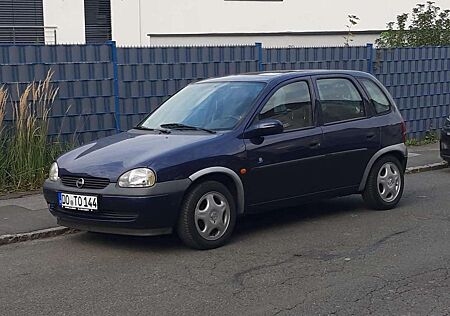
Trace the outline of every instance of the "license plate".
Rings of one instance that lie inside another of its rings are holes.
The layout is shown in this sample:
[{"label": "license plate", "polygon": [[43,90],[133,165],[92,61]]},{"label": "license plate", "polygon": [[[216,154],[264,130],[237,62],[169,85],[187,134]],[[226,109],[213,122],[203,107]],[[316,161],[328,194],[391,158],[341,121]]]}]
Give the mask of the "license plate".
[{"label": "license plate", "polygon": [[94,211],[98,209],[97,198],[96,196],[92,196],[78,195],[59,192],[58,195],[59,206],[63,208],[75,210],[88,211]]}]

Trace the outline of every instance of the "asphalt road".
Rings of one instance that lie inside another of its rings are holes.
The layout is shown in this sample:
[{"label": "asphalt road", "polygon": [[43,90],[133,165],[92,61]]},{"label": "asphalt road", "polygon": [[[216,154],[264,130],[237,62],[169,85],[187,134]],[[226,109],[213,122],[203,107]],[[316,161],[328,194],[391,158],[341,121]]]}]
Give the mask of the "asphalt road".
[{"label": "asphalt road", "polygon": [[352,196],[246,218],[240,223],[231,243],[223,248],[204,252],[190,250],[183,247],[175,237],[139,238],[99,235],[85,233],[0,247],[0,315],[81,315],[85,314],[198,315],[273,315],[277,314],[296,315],[336,314],[341,315],[450,315],[450,169],[406,176],[406,190],[401,205],[394,211],[376,212],[365,209],[360,197]]}]

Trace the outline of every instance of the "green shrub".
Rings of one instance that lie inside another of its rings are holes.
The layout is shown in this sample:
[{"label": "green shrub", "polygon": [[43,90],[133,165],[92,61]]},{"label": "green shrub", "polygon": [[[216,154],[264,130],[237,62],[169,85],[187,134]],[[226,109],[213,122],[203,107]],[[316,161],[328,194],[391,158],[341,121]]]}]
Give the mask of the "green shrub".
[{"label": "green shrub", "polygon": [[411,47],[432,46],[446,46],[450,45],[450,9],[442,10],[440,7],[436,6],[434,1],[428,1],[424,4],[418,4],[412,9],[412,13],[404,13],[397,16],[397,21],[388,23],[388,30],[382,33],[380,37],[376,42],[379,47],[386,48]]},{"label": "green shrub", "polygon": [[409,146],[420,146],[424,145],[437,143],[439,141],[439,137],[437,132],[431,130],[426,132],[425,137],[424,137],[421,139],[412,138],[407,140],[406,145]]}]

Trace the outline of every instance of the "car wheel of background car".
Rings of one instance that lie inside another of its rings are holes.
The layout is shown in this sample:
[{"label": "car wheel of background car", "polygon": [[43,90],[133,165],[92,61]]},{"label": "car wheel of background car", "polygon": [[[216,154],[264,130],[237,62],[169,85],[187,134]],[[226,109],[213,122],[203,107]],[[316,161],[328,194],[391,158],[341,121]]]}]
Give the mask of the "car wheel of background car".
[{"label": "car wheel of background car", "polygon": [[225,244],[231,235],[235,225],[236,219],[236,209],[234,199],[228,189],[221,183],[214,181],[206,181],[197,185],[187,193],[183,202],[177,227],[178,234],[182,241],[189,247],[197,249],[211,249],[219,247]]},{"label": "car wheel of background car", "polygon": [[402,197],[404,186],[404,175],[402,170],[401,164],[397,158],[391,155],[386,155],[377,160],[373,166],[369,174],[363,196],[364,200],[369,207],[378,210],[386,210],[394,208],[398,203]]}]

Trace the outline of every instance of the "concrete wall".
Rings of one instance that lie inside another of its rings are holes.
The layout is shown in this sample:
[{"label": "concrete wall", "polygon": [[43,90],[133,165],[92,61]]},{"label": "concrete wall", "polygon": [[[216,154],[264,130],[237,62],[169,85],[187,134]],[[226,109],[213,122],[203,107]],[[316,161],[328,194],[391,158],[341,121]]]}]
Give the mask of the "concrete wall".
[{"label": "concrete wall", "polygon": [[[323,0],[306,1],[294,0],[286,0],[277,2],[209,0],[111,0],[113,38],[120,45],[187,45],[249,44],[260,40],[265,46],[292,45],[296,46],[325,45],[343,45],[342,35],[317,37],[300,36],[294,37],[286,36],[277,38],[264,36],[256,38],[255,36],[229,37],[222,36],[206,38],[161,37],[149,39],[147,34],[240,33],[294,32],[321,31],[346,31],[347,14],[354,14],[360,17],[360,23],[353,29],[357,31],[385,29],[387,22],[395,20],[396,16],[404,12],[410,12],[419,0],[380,0],[376,1],[344,0],[337,1]],[[83,0],[44,0],[44,17],[46,26],[58,26],[58,43],[84,43],[84,11]],[[374,36],[356,36],[354,44],[358,45],[373,42]],[[450,0],[436,0],[437,4],[443,8],[450,8]]]},{"label": "concrete wall", "polygon": [[[253,45],[257,42],[263,43],[264,47],[286,47],[331,46],[342,46],[345,41],[343,35],[262,35],[251,35],[249,36],[181,36],[171,37],[167,36],[147,37],[145,45],[158,46],[180,46],[193,45],[197,46],[210,45]],[[369,43],[374,43],[379,36],[377,35],[355,35],[354,39],[351,45],[360,46]]]},{"label": "concrete wall", "polygon": [[[149,18],[143,20],[143,27],[146,33],[180,33],[225,32],[257,32],[345,30],[348,14],[356,14],[362,19],[357,28],[363,30],[385,28],[387,22],[394,19],[397,13],[408,11],[419,1],[415,0],[380,0],[376,1],[344,0],[335,1],[325,0],[304,1],[298,0],[285,0],[281,2],[241,1],[210,0],[141,0],[143,13]],[[137,0],[112,0],[116,2],[129,3]],[[441,0],[440,2],[449,4],[449,0]]]},{"label": "concrete wall", "polygon": [[119,45],[124,45],[128,46],[137,45],[144,45],[147,35],[142,33],[142,23],[141,18],[143,14],[141,13],[142,2],[153,2],[153,0],[149,1],[135,0],[111,0],[112,34],[113,39],[117,41]]},{"label": "concrete wall", "polygon": [[56,38],[57,43],[72,44],[85,44],[85,29],[84,6],[84,0],[43,0],[44,12],[44,26],[57,26],[56,34],[57,40]]},{"label": "concrete wall", "polygon": [[[418,1],[414,0],[380,0],[376,1],[344,0],[337,1],[323,0],[306,1],[294,0],[285,0],[281,2],[205,0],[112,0],[113,8],[120,9],[121,20],[115,20],[113,27],[122,31],[116,33],[115,38],[120,45],[149,44],[148,33],[157,34],[214,33],[234,33],[276,32],[335,31],[346,31],[347,14],[355,14],[361,18],[355,30],[378,30],[385,29],[388,22],[394,20],[398,14],[411,11]],[[253,43],[256,38],[215,37],[203,42],[202,39],[190,38],[168,38],[151,39],[151,44],[175,45],[194,44],[216,44]],[[257,39],[265,45],[343,45],[342,36],[322,37],[320,40],[301,38],[294,39],[286,37],[282,39],[268,38]],[[130,27],[129,32],[123,30],[130,21],[133,26],[137,20],[141,21],[139,29],[139,44],[134,40],[136,31]],[[437,4],[444,8],[450,8],[450,0],[437,0]],[[371,38],[359,38],[355,44],[363,44]],[[136,9],[140,2],[140,10]]]}]

